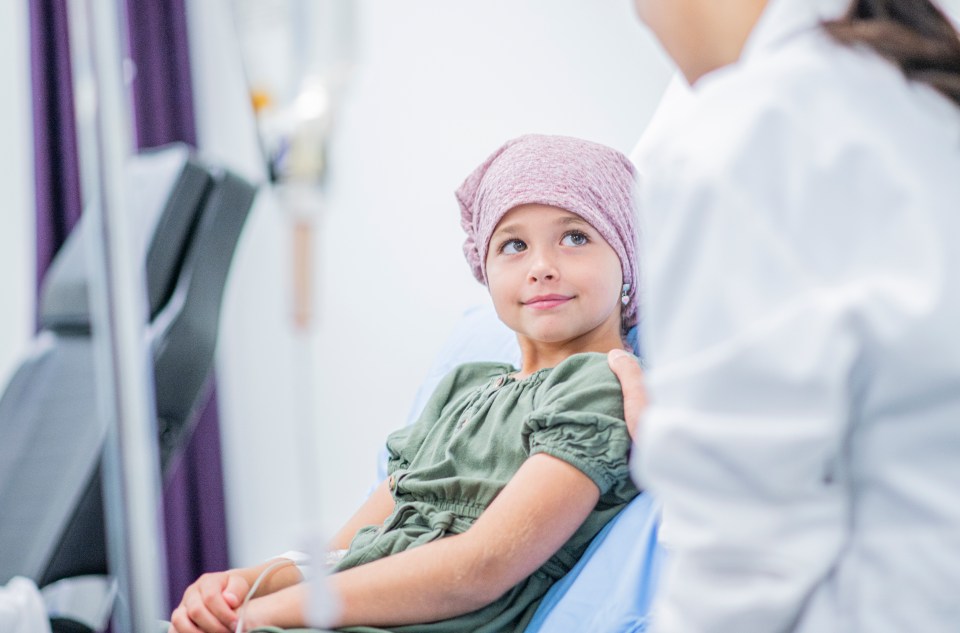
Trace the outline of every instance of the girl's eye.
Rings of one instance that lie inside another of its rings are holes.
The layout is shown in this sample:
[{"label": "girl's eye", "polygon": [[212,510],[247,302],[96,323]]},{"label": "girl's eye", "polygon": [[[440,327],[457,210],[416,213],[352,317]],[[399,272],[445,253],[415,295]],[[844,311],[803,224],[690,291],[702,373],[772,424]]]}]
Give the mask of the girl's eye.
[{"label": "girl's eye", "polygon": [[571,231],[564,235],[561,244],[568,246],[582,246],[588,243],[589,239],[587,235],[579,231]]},{"label": "girl's eye", "polygon": [[513,239],[505,242],[500,248],[500,254],[516,254],[525,250],[526,250],[526,245],[521,239]]}]

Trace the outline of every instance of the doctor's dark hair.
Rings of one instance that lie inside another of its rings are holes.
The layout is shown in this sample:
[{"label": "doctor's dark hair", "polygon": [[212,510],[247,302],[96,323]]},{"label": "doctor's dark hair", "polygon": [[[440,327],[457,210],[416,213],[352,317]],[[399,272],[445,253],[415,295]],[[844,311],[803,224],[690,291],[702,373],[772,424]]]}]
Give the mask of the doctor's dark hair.
[{"label": "doctor's dark hair", "polygon": [[846,14],[840,19],[823,24],[827,31],[836,41],[846,45],[867,45],[901,69],[908,79],[928,84],[960,106],[960,37],[950,21],[930,0],[854,0]]}]

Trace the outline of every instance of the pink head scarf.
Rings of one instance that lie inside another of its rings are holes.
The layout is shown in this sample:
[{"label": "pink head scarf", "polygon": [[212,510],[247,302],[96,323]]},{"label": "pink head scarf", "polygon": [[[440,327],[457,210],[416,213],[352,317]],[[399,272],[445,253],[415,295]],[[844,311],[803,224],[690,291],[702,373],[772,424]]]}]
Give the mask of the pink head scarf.
[{"label": "pink head scarf", "polygon": [[630,300],[623,309],[624,324],[629,327],[638,320],[637,212],[634,194],[637,174],[632,164],[621,152],[599,144],[565,136],[525,135],[507,142],[471,173],[455,193],[461,208],[461,224],[467,235],[463,251],[477,280],[487,285],[485,262],[491,236],[500,220],[512,209],[523,204],[544,204],[564,209],[581,217],[597,230],[618,255],[621,263],[624,283],[630,285],[628,293]]}]

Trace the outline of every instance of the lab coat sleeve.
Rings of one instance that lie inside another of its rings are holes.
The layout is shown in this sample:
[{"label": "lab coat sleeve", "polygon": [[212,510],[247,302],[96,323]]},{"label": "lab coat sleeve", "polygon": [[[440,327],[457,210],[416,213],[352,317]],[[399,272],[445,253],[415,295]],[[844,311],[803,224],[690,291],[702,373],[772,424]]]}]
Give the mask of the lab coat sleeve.
[{"label": "lab coat sleeve", "polygon": [[[734,120],[721,129],[695,129],[646,181],[642,207],[650,213],[645,241],[647,280],[645,336],[651,369],[647,376],[651,405],[644,418],[633,467],[641,485],[649,487],[665,506],[661,536],[670,560],[654,612],[656,632],[766,632],[791,630],[817,584],[830,574],[847,538],[851,504],[848,441],[856,422],[856,385],[862,377],[872,326],[864,308],[888,283],[882,248],[866,252],[856,241],[861,231],[897,232],[896,224],[880,230],[868,215],[869,197],[887,195],[869,156],[822,154],[784,113],[760,113],[740,128]],[[845,192],[851,187],[860,188],[860,207]],[[721,148],[715,152],[696,151],[703,146]]]}]

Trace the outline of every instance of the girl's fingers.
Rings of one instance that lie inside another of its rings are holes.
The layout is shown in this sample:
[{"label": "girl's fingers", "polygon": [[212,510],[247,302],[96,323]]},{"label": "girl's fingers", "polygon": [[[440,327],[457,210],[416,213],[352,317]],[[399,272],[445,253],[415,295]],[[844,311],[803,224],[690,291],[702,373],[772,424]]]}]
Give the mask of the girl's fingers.
[{"label": "girl's fingers", "polygon": [[183,604],[176,608],[171,615],[171,626],[167,633],[205,633],[194,624],[190,619]]},{"label": "girl's fingers", "polygon": [[234,609],[238,608],[246,596],[250,589],[249,583],[242,576],[231,574],[228,579],[225,587],[223,593],[228,605]]},{"label": "girl's fingers", "polygon": [[224,595],[223,583],[210,583],[199,586],[198,590],[204,610],[217,620],[224,628],[227,631],[231,631],[235,625],[237,620],[237,615],[234,607],[230,605]]},{"label": "girl's fingers", "polygon": [[201,598],[199,592],[192,594],[189,598],[185,598],[181,606],[184,610],[186,616],[192,624],[196,626],[202,633],[232,633],[231,629],[226,625],[210,610],[205,602]]}]

